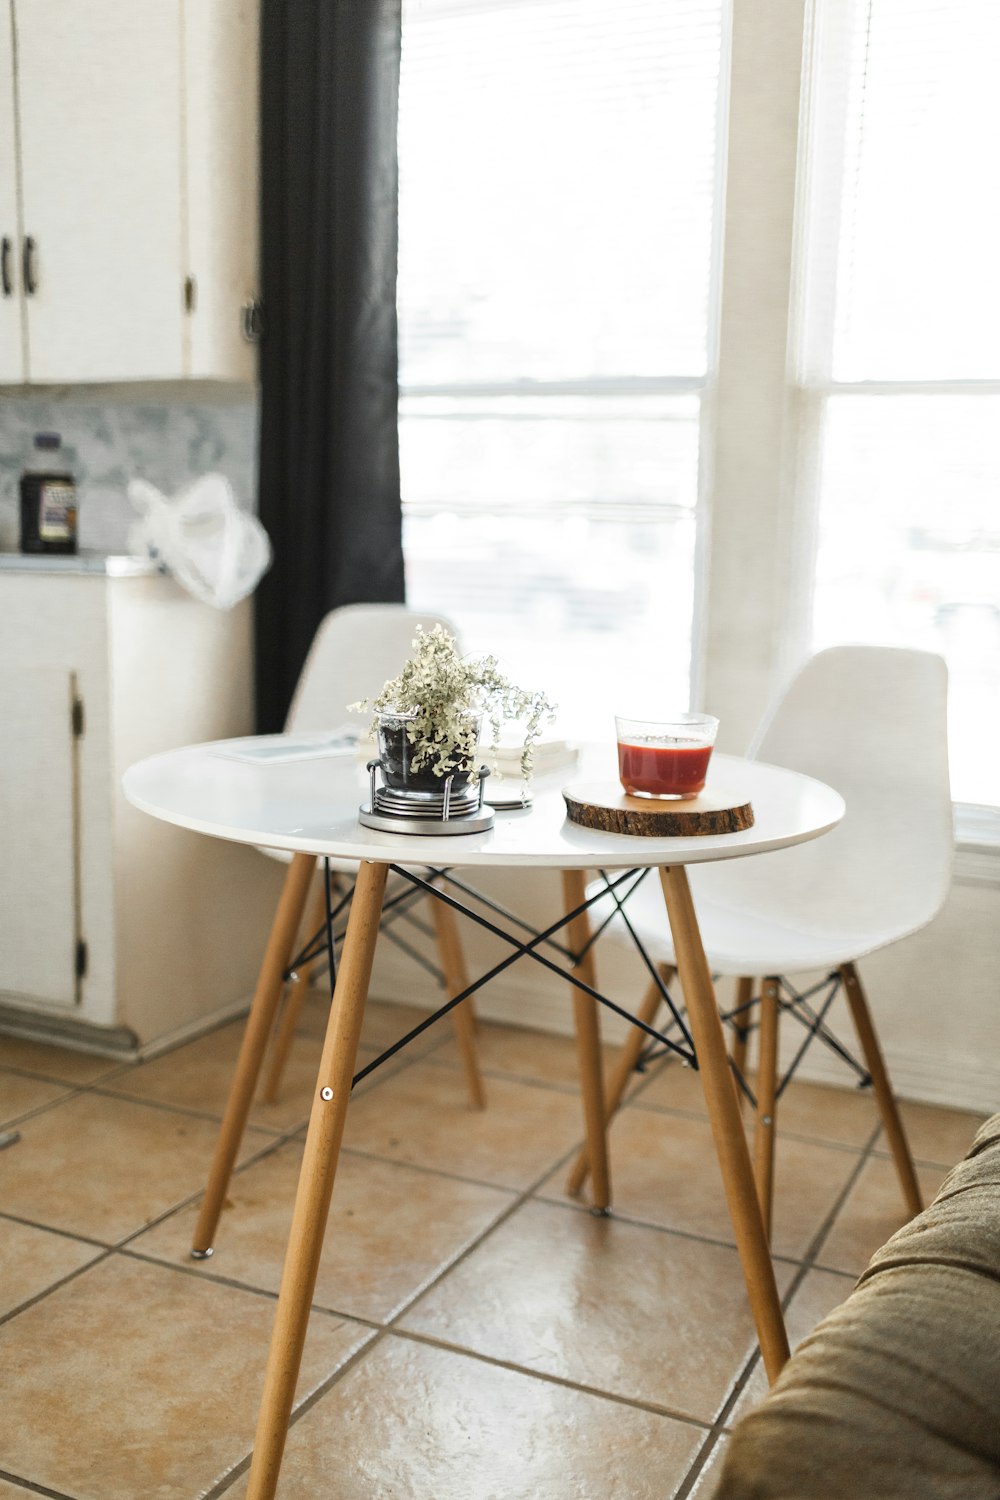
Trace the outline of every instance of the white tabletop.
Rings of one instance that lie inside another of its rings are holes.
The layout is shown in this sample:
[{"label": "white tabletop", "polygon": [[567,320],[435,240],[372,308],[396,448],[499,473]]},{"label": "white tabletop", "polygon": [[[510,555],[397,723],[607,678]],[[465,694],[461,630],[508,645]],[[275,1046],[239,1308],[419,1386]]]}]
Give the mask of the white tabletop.
[{"label": "white tabletop", "polygon": [[[696,838],[650,838],[592,831],[567,821],[561,787],[579,781],[618,781],[615,745],[587,747],[578,763],[536,780],[531,808],[496,812],[495,827],[483,833],[433,838],[391,834],[360,827],[356,815],[369,785],[363,762],[351,754],[269,764],[248,764],[218,753],[241,743],[230,741],[166,751],[133,765],[122,778],[125,795],[136,807],[167,822],[235,842],[356,860],[454,867],[523,866],[590,869],[696,863],[758,853],[809,840],[833,828],[844,816],[844,799],[827,785],[790,771],[717,753],[712,758],[706,792],[732,794],[734,801],[751,801],[756,822],[752,828],[738,833]],[[279,742],[280,736],[252,741],[253,745]]]}]

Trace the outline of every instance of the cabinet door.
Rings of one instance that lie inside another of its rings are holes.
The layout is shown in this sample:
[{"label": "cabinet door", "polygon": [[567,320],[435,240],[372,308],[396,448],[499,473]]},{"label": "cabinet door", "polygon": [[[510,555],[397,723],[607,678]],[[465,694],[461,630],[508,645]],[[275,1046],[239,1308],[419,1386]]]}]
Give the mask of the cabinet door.
[{"label": "cabinet door", "polygon": [[187,325],[190,339],[188,372],[195,378],[253,381],[256,369],[256,350],[241,336],[240,311],[243,304],[258,293],[258,0],[185,0],[185,114],[188,268],[195,281],[195,304]]},{"label": "cabinet door", "polygon": [[16,33],[24,230],[37,244],[37,291],[26,298],[29,378],[38,382],[129,380],[177,377],[183,373],[183,271],[181,193],[181,33],[179,0],[14,0]]},{"label": "cabinet door", "polygon": [[13,46],[9,0],[0,0],[0,246],[3,256],[3,280],[0,284],[0,383],[18,383],[24,378],[23,354],[22,309],[20,294],[20,235],[17,212],[17,194],[15,112],[13,77]]},{"label": "cabinet door", "polygon": [[75,749],[70,718],[74,681],[71,673],[54,668],[27,669],[16,661],[4,659],[0,664],[0,830],[0,990],[6,998],[72,1006],[77,999],[76,945],[79,934],[79,817]]}]

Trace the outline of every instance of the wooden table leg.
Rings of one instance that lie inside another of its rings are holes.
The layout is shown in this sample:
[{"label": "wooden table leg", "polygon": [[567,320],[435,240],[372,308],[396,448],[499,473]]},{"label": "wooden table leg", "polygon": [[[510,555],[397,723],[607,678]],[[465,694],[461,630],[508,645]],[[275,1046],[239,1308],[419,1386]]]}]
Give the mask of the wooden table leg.
[{"label": "wooden table leg", "polygon": [[278,1301],[247,1492],[247,1500],[273,1500],[290,1419],[331,1200],[379,926],[387,872],[386,865],[363,863],[359,870],[333,998],[308,1129]]},{"label": "wooden table leg", "polygon": [[[629,1030],[605,1091],[605,1122],[609,1125],[620,1105],[638,1062],[643,1048],[650,1040],[647,1033],[634,1025]],[[566,1191],[573,1197],[579,1193],[589,1172],[589,1158],[586,1144],[578,1154],[567,1180]],[[656,981],[651,980],[637,1013],[638,1018],[647,1024],[652,1025],[662,1000],[662,993]],[[675,972],[671,966],[662,964],[658,966],[663,983],[669,987]]]},{"label": "wooden table leg", "polygon": [[731,1077],[729,1060],[715,996],[684,866],[661,868],[660,875],[681,983],[715,1145],[754,1320],[768,1378],[773,1382],[788,1358],[789,1348],[769,1250],[762,1220],[749,1153]]},{"label": "wooden table leg", "polygon": [[[437,943],[449,997],[453,997],[468,988],[469,979],[453,910],[445,903],[432,896],[431,900]],[[472,1107],[478,1109],[485,1109],[486,1095],[478,1063],[475,1035],[475,1021],[471,996],[451,1011],[452,1020]]]},{"label": "wooden table leg", "polygon": [[201,1260],[211,1255],[215,1233],[251,1105],[267,1043],[273,1024],[315,864],[315,856],[295,853],[287,873],[267,945],[236,1066],[205,1193],[195,1229],[191,1257]]},{"label": "wooden table leg", "polygon": [[[586,1131],[586,1150],[592,1178],[592,1206],[597,1211],[605,1211],[610,1207],[611,1197],[600,1032],[597,1001],[573,986],[575,1028]],[[586,950],[573,971],[586,983],[596,989],[596,974],[592,949],[587,947],[590,936],[590,925],[586,912],[582,912],[567,925],[570,944],[577,951]],[[571,869],[563,871],[563,891],[567,909],[572,911],[586,900],[585,876],[582,870]]]}]

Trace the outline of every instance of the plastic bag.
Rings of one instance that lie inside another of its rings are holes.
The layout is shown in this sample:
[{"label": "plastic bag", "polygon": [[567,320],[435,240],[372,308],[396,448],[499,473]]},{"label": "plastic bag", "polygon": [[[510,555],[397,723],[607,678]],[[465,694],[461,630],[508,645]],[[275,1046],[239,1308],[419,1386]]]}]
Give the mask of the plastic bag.
[{"label": "plastic bag", "polygon": [[269,538],[257,518],[239,508],[228,478],[213,472],[192,482],[173,497],[166,496],[145,480],[130,481],[127,496],[139,514],[127,537],[131,554],[153,558],[196,598],[214,607],[227,610],[253,591],[272,560]]}]

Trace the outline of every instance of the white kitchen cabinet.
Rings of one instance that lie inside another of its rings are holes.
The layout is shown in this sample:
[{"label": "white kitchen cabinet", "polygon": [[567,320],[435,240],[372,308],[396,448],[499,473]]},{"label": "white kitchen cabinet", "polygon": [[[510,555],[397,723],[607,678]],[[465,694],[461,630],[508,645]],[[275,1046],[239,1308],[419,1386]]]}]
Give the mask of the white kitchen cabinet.
[{"label": "white kitchen cabinet", "polygon": [[16,150],[12,19],[9,6],[0,0],[0,383],[17,383],[24,379],[22,306],[18,260],[21,250],[17,204]]},{"label": "white kitchen cabinet", "polygon": [[122,576],[72,559],[4,559],[0,569],[0,961],[0,1028],[34,1031],[126,1053],[183,1033],[238,1008],[252,990],[281,879],[259,853],[164,825],[130,807],[120,792],[121,775],[130,763],[163,748],[249,732],[252,695],[249,603],[223,613],[196,602],[171,580],[126,560]]},{"label": "white kitchen cabinet", "polygon": [[[24,317],[23,379],[36,383],[139,381],[185,378],[252,381],[255,352],[241,335],[242,307],[256,293],[256,190],[257,0],[89,0],[11,0],[21,220],[11,229],[0,221],[0,234],[16,235],[18,292]],[[0,212],[10,222],[11,161],[1,158]],[[9,59],[6,82],[0,82],[0,112],[11,83]]]}]

